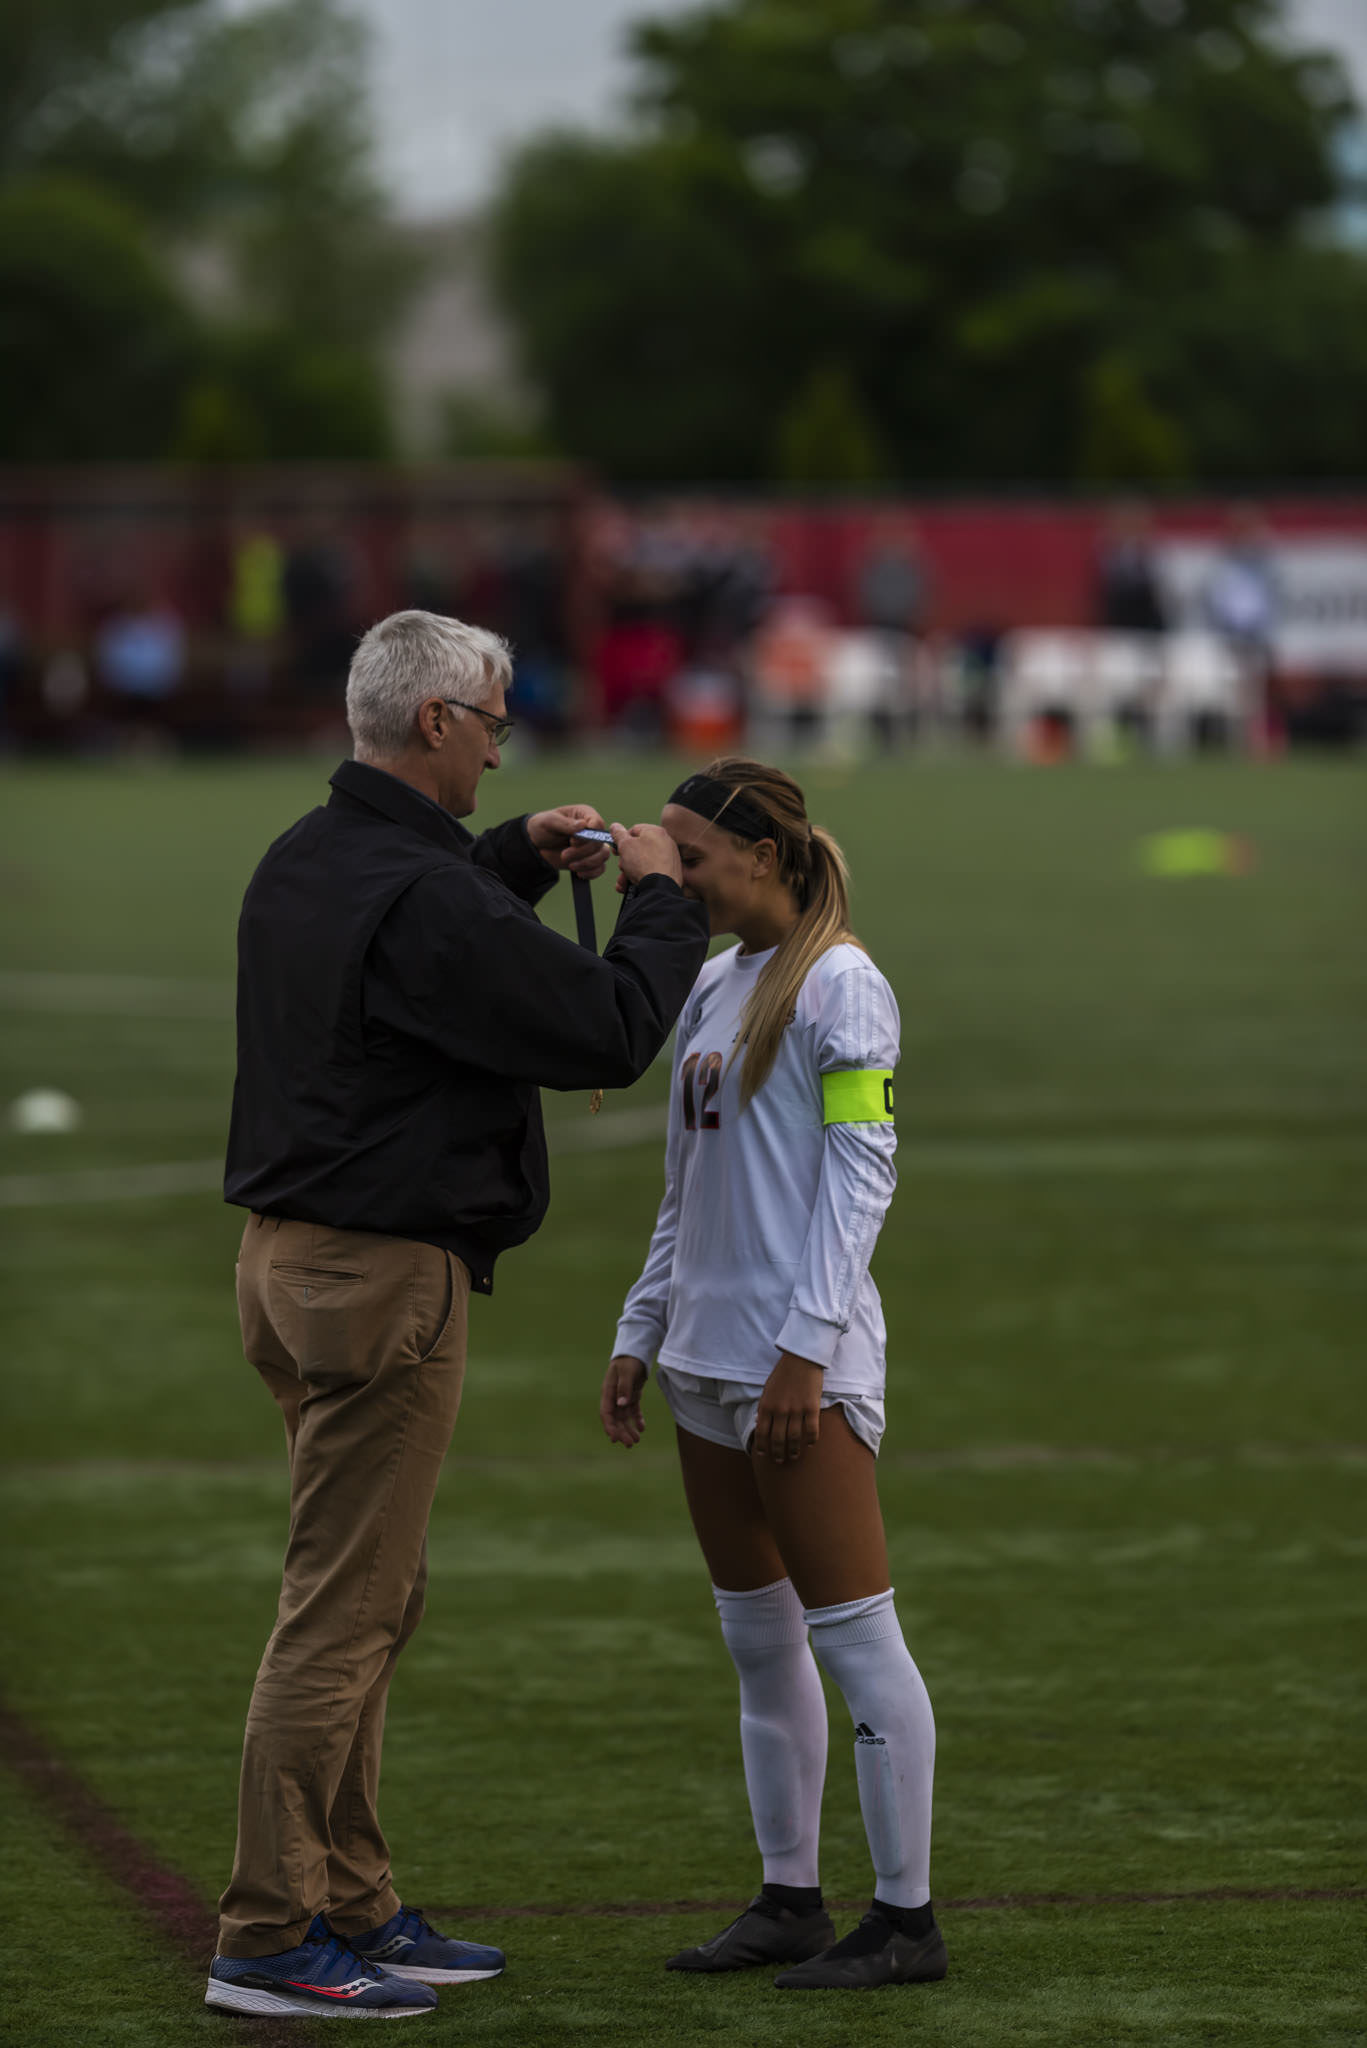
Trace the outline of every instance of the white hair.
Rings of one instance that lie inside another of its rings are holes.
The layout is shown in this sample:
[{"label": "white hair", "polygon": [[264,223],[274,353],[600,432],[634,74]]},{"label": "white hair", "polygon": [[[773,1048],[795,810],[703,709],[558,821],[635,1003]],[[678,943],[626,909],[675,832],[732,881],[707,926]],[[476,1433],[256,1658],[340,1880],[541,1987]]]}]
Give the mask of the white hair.
[{"label": "white hair", "polygon": [[418,707],[433,697],[464,699],[468,704],[484,704],[500,682],[506,690],[513,674],[510,645],[494,632],[430,612],[410,608],[390,615],[372,626],[360,641],[350,666],[346,694],[346,713],[357,761],[379,761],[401,754],[412,739]]}]

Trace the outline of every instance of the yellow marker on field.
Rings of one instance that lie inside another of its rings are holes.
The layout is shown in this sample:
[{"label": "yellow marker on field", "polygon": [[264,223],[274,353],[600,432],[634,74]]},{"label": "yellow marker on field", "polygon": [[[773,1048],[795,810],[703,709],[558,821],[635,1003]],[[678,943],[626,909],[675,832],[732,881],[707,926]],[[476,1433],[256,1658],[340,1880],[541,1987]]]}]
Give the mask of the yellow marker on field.
[{"label": "yellow marker on field", "polygon": [[1253,864],[1253,851],[1249,842],[1237,836],[1210,829],[1187,829],[1151,834],[1139,843],[1139,861],[1143,872],[1156,879],[1177,879],[1195,876],[1239,876],[1249,872]]}]

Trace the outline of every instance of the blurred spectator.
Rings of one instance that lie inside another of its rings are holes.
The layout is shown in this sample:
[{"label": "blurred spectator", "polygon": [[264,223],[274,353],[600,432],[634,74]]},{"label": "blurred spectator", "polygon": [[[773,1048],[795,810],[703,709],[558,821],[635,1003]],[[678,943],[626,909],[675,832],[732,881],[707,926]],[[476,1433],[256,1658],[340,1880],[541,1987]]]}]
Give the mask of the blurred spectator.
[{"label": "blurred spectator", "polygon": [[545,649],[524,653],[515,646],[513,682],[509,694],[510,709],[516,717],[519,733],[524,739],[533,736],[542,741],[558,742],[568,738],[571,724],[570,679],[566,663]]},{"label": "blurred spectator", "polygon": [[636,609],[624,601],[601,637],[596,650],[595,664],[602,692],[602,712],[606,724],[624,729],[630,736],[644,741],[658,738],[662,727],[666,692],[682,667],[683,645],[676,630],[648,608]]},{"label": "blurred spectator", "polygon": [[9,751],[11,706],[25,674],[29,658],[26,640],[18,614],[6,603],[0,600],[0,752]]},{"label": "blurred spectator", "polygon": [[44,667],[40,687],[41,703],[57,734],[70,737],[71,742],[79,743],[84,736],[82,717],[90,696],[90,682],[87,664],[81,653],[70,647],[62,647],[53,652]]},{"label": "blurred spectator", "polygon": [[[1279,598],[1267,533],[1257,513],[1245,507],[1232,514],[1226,545],[1213,567],[1203,597],[1205,612],[1212,628],[1224,637],[1237,659],[1242,674],[1243,724],[1256,747],[1265,744],[1267,685],[1273,670],[1273,646],[1279,611]],[[1197,744],[1222,743],[1228,736],[1221,721],[1197,720]]]},{"label": "blurred spectator", "polygon": [[106,695],[123,709],[158,706],[174,695],[184,679],[186,652],[185,628],[179,616],[168,602],[156,600],[117,608],[98,627],[94,640],[96,676]]},{"label": "blurred spectator", "polygon": [[513,526],[501,539],[497,556],[503,589],[498,628],[516,649],[542,657],[562,659],[565,653],[565,600],[562,556],[548,535],[539,529]]},{"label": "blurred spectator", "polygon": [[346,676],[356,637],[352,617],[352,569],[343,547],[328,527],[319,523],[305,529],[288,548],[282,575],[282,592],[288,628],[291,687],[305,695],[339,692]]},{"label": "blurred spectator", "polygon": [[824,713],[829,680],[832,645],[830,610],[821,600],[808,597],[786,597],[777,601],[766,621],[752,641],[750,655],[751,707],[757,723],[779,728],[774,738],[810,739],[819,732]]},{"label": "blurred spectator", "polygon": [[734,750],[742,741],[744,725],[741,693],[737,677],[725,669],[689,666],[676,677],[667,692],[668,737],[679,750],[703,756],[714,756]]},{"label": "blurred spectator", "polygon": [[233,642],[228,661],[227,682],[230,693],[259,696],[268,687],[272,654],[286,622],[284,587],[285,554],[272,533],[258,529],[245,532],[235,539],[231,555],[228,618]]},{"label": "blurred spectator", "polygon": [[995,624],[965,628],[958,636],[947,662],[948,673],[949,715],[972,741],[983,746],[993,738],[997,726],[1000,679],[999,656],[1003,634]]},{"label": "blurred spectator", "polygon": [[859,623],[876,632],[900,637],[919,636],[924,631],[928,612],[929,576],[916,527],[904,519],[891,518],[878,523],[859,567],[856,588],[856,606]]},{"label": "blurred spectator", "polygon": [[649,516],[623,520],[606,531],[599,566],[604,623],[592,653],[603,722],[643,741],[657,738],[663,730],[666,692],[683,667],[685,648],[678,622],[683,556],[678,529],[667,519]]},{"label": "blurred spectator", "polygon": [[1139,633],[1160,633],[1166,630],[1169,622],[1156,567],[1150,514],[1139,504],[1117,506],[1107,521],[1098,555],[1096,607],[1096,621],[1103,629]]},{"label": "blurred spectator", "polygon": [[610,723],[624,722],[639,736],[659,731],[663,719],[673,731],[738,730],[742,721],[746,647],[769,611],[776,578],[762,518],[747,512],[689,501],[602,519],[591,537],[591,557],[608,623],[599,641],[595,661],[604,718]]},{"label": "blurred spectator", "polygon": [[237,541],[232,556],[229,619],[234,633],[244,640],[258,642],[273,639],[285,625],[284,554],[274,535],[259,529],[243,534]]},{"label": "blurred spectator", "polygon": [[401,608],[421,610],[443,616],[464,617],[459,598],[458,558],[450,536],[434,525],[415,522],[405,539],[399,561],[399,593]]},{"label": "blurred spectator", "polygon": [[847,630],[830,633],[825,666],[825,738],[827,750],[837,758],[854,761],[876,748],[889,749],[911,728],[918,710],[913,688],[912,657],[917,644],[908,634],[883,630]]},{"label": "blurred spectator", "polygon": [[[856,705],[862,700],[872,742],[887,745],[914,733],[925,708],[914,685],[916,650],[926,630],[930,592],[929,572],[916,525],[902,516],[885,514],[875,523],[858,569],[855,597],[858,621],[865,631],[854,638],[843,662],[837,664],[836,697],[847,705],[847,729]],[[855,672],[863,668],[862,681],[856,686]]]},{"label": "blurred spectator", "polygon": [[773,596],[776,575],[761,520],[705,510],[696,520],[689,544],[680,562],[680,627],[689,655],[730,662],[765,617]]},{"label": "blurred spectator", "polygon": [[1204,594],[1204,609],[1213,628],[1240,646],[1266,656],[1270,648],[1278,611],[1277,592],[1267,535],[1256,513],[1241,510],[1231,518],[1228,542],[1214,566]]},{"label": "blurred spectator", "polygon": [[489,527],[484,536],[476,585],[469,599],[469,617],[503,635],[512,645],[515,665],[510,702],[522,732],[550,741],[567,735],[570,713],[569,648],[564,538],[553,516],[538,512],[524,512]]}]

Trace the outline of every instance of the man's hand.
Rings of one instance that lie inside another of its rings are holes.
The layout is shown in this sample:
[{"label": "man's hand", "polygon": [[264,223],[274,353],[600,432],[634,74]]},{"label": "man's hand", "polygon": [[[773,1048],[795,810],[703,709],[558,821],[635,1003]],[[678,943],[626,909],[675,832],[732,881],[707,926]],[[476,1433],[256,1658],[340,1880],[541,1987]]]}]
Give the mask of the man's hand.
[{"label": "man's hand", "polygon": [[677,883],[682,883],[682,865],[677,845],[662,826],[638,823],[629,829],[615,822],[610,826],[620,863],[619,892],[626,884],[640,881],[650,874],[665,874]]},{"label": "man's hand", "polygon": [[646,1426],[641,1412],[640,1397],[647,1375],[647,1365],[638,1358],[624,1354],[613,1357],[607,1369],[600,1398],[600,1418],[608,1439],[630,1449],[638,1442]]},{"label": "man's hand", "polygon": [[588,805],[570,804],[531,815],[527,820],[528,836],[547,864],[557,872],[566,871],[589,881],[603,874],[611,850],[602,843],[576,841],[572,835],[584,828],[604,829],[604,822],[597,810]]},{"label": "man's hand", "polygon": [[760,1400],[752,1447],[754,1455],[778,1465],[797,1462],[805,1447],[815,1446],[819,1438],[819,1420],[823,1377],[820,1365],[783,1351],[768,1378]]}]

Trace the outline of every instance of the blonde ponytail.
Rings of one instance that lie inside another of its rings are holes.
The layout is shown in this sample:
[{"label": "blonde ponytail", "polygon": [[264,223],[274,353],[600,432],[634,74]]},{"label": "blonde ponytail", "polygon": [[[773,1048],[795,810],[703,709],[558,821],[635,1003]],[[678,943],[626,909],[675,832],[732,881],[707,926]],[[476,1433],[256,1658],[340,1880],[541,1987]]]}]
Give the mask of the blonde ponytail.
[{"label": "blonde ponytail", "polygon": [[[800,915],[760,974],[742,1015],[742,1029],[730,1059],[745,1056],[740,1085],[742,1109],[769,1077],[805,979],[819,957],[839,943],[859,943],[849,927],[849,872],[839,845],[827,831],[808,822],[802,788],[783,771],[739,756],[714,761],[704,773],[709,779],[727,784],[737,798],[744,797],[747,811],[759,810],[769,825],[777,849],[779,876],[792,889]],[[726,829],[725,804],[713,822]]]}]

